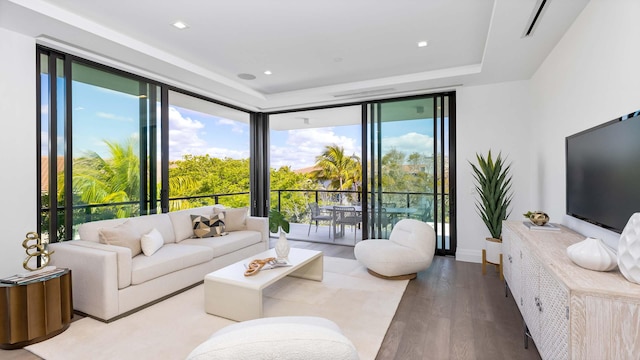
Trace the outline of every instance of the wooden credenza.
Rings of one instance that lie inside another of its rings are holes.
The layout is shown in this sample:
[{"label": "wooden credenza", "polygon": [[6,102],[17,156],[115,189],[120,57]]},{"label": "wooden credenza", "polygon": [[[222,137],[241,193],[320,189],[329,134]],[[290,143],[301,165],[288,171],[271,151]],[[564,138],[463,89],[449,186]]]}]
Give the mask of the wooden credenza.
[{"label": "wooden credenza", "polygon": [[21,285],[0,284],[0,349],[15,349],[50,338],[66,330],[71,322],[73,314],[71,279],[71,271],[67,270],[64,272],[44,279]]},{"label": "wooden credenza", "polygon": [[627,281],[617,269],[610,272],[599,272],[578,267],[567,257],[566,250],[569,245],[582,241],[585,237],[563,227],[561,231],[542,231],[530,230],[520,221],[505,221],[503,227],[503,242],[504,276],[542,358],[546,360],[575,359],[638,359],[640,352],[640,285]]}]

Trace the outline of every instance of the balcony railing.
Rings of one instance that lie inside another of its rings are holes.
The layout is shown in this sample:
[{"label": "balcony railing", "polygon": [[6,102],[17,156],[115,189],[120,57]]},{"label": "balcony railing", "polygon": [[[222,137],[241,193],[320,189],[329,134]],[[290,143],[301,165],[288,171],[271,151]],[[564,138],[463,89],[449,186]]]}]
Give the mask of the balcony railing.
[{"label": "balcony railing", "polygon": [[[322,206],[358,204],[362,204],[362,193],[356,191],[340,190],[313,190],[285,189],[285,190],[271,190],[271,207],[283,212],[292,225],[291,239],[323,241],[326,236],[322,235],[317,236],[315,229],[315,223],[311,224],[308,203],[315,202]],[[140,215],[140,201],[135,201],[104,204],[81,204],[73,206],[74,218],[73,235],[78,224],[99,220]],[[434,223],[434,207],[436,194],[421,192],[382,192],[383,203],[373,205],[374,209],[386,206],[391,203],[397,208],[417,209],[411,216],[429,223]],[[179,203],[187,201],[191,207],[219,204],[230,206],[246,206],[250,203],[249,192],[236,192],[169,198],[170,209],[182,208]],[[43,236],[48,237],[48,228],[49,208],[42,208],[41,212],[44,220],[43,227]],[[449,196],[445,194],[445,223],[448,223]],[[318,224],[318,232],[330,232],[330,224]],[[66,238],[63,224],[59,224],[57,238]],[[362,239],[361,229],[352,230],[360,233],[355,235],[357,240]],[[64,214],[64,207],[57,207],[58,214]],[[440,223],[442,211],[438,211],[438,223]],[[313,232],[308,229],[312,225]]]}]

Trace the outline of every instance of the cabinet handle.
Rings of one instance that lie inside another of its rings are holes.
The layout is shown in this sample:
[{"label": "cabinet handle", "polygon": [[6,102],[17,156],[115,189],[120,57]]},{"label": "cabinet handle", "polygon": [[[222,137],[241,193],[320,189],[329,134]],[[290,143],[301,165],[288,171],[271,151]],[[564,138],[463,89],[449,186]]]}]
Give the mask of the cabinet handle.
[{"label": "cabinet handle", "polygon": [[565,306],[566,312],[565,316],[568,321],[570,317],[569,316],[569,306]]},{"label": "cabinet handle", "polygon": [[510,255],[508,255],[508,259],[511,264],[512,262],[512,256]]},{"label": "cabinet handle", "polygon": [[525,305],[523,303],[523,299],[521,296],[520,300],[521,306]]},{"label": "cabinet handle", "polygon": [[534,300],[535,300],[535,304],[539,311],[539,312],[543,312],[542,305],[541,301],[539,297],[535,297]]}]

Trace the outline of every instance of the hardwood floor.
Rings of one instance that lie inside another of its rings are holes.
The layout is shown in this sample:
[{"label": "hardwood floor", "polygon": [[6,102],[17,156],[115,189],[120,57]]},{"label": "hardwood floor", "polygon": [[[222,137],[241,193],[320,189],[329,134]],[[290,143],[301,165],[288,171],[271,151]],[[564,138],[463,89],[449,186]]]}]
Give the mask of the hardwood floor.
[{"label": "hardwood floor", "polygon": [[[416,279],[410,281],[396,313],[384,339],[376,360],[461,359],[541,359],[533,342],[529,340],[529,349],[523,348],[522,319],[513,298],[504,296],[504,283],[495,271],[488,271],[484,277],[481,273],[480,264],[460,262],[451,257],[441,257],[437,256],[428,270],[419,273]],[[353,247],[337,245],[296,241],[289,241],[292,247],[322,250],[326,256],[354,259]],[[40,358],[24,350],[0,350],[0,358],[10,360],[36,360]],[[272,248],[276,240],[272,239],[271,244]]]},{"label": "hardwood floor", "polygon": [[[481,264],[458,262],[452,257],[444,257],[436,256],[430,268],[418,274],[416,279],[410,281],[384,339],[376,360],[461,359],[541,359],[533,341],[529,341],[529,348],[524,350],[522,333],[523,322],[516,304],[511,296],[505,297],[504,282],[500,280],[497,272],[488,270],[486,276],[481,275]],[[326,256],[340,257],[354,259],[353,247],[291,241],[291,246],[322,250]]]}]

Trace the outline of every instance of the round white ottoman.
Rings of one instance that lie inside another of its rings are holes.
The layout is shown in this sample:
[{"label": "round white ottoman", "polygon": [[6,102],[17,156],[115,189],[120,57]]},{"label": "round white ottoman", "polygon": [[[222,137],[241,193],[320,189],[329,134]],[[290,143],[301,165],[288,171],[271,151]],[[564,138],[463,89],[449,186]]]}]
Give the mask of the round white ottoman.
[{"label": "round white ottoman", "polygon": [[357,351],[351,341],[344,336],[338,326],[330,320],[318,317],[277,317],[252,320],[230,325],[216,332],[206,341],[201,344],[188,355],[187,360],[202,360],[209,359],[226,360],[302,360],[355,360],[359,359]]},{"label": "round white ottoman", "polygon": [[373,239],[361,241],[355,245],[354,252],[356,259],[364,265],[372,275],[388,279],[412,279],[416,277],[418,272],[426,269],[431,265],[435,251],[435,232],[431,226],[424,222],[413,219],[403,219],[395,225],[388,239]]}]

